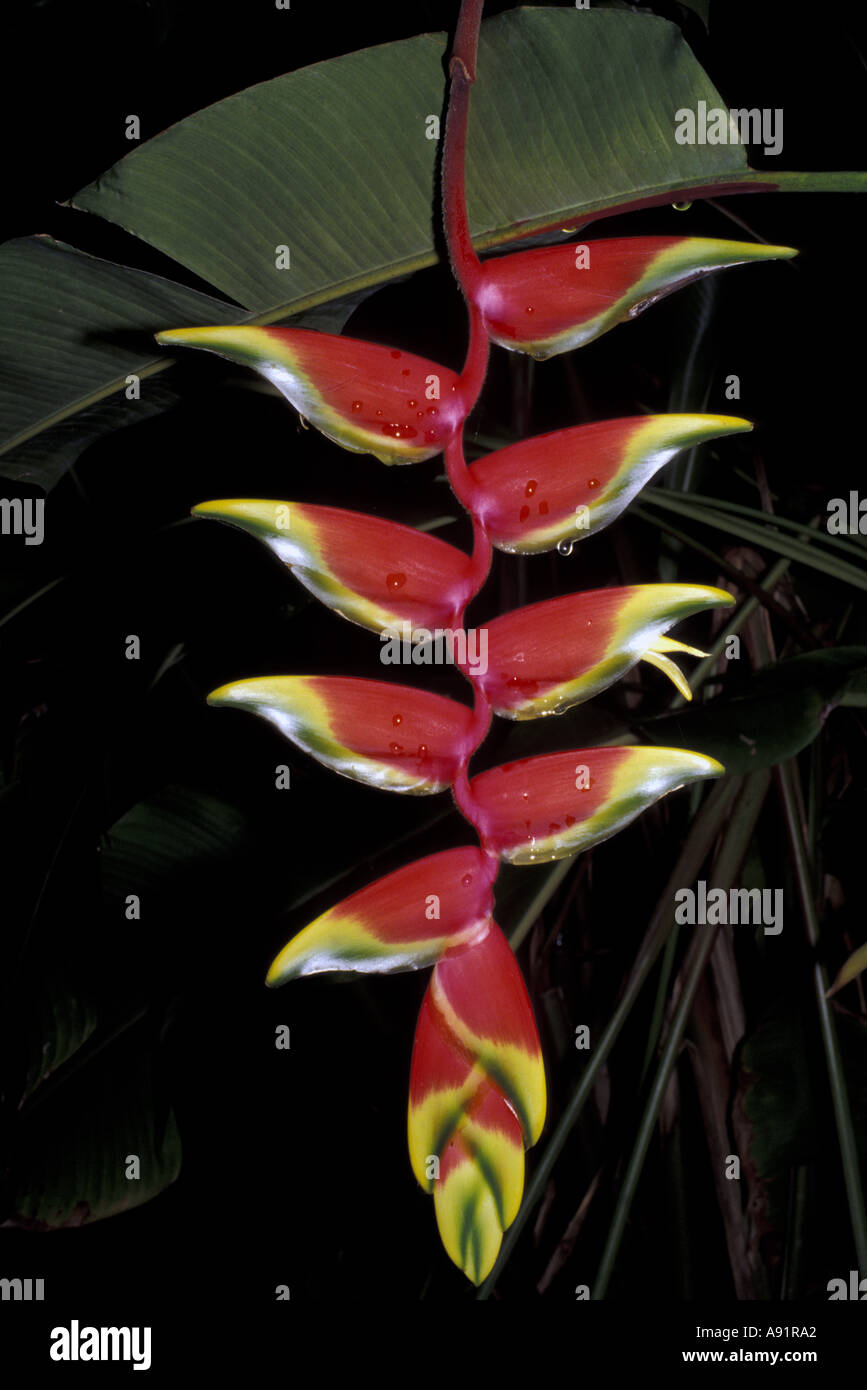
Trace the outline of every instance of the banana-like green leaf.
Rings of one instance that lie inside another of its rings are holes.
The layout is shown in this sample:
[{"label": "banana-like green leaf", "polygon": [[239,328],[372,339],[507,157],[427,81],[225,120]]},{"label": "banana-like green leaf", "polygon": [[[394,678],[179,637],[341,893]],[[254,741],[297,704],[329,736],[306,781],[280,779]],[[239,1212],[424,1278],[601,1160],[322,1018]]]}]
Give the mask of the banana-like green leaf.
[{"label": "banana-like green leaf", "polygon": [[[432,210],[437,149],[436,126],[443,105],[445,34],[430,34],[353,53],[276,78],[208,107],[137,148],[72,199],[72,204],[116,222],[160,249],[250,310],[294,312],[326,299],[434,263]],[[742,190],[855,188],[860,175],[795,175],[751,171],[741,143],[678,143],[676,111],[726,108],[674,25],[646,14],[544,8],[518,8],[483,22],[468,139],[467,197],[471,231],[479,249],[502,245],[543,229],[559,230],[603,212]]]}]

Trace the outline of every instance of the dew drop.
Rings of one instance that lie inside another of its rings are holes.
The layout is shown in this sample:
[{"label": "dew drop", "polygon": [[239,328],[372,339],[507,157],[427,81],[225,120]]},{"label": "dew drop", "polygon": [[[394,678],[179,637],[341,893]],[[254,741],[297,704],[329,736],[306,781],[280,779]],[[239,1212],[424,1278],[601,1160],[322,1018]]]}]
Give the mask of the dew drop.
[{"label": "dew drop", "polygon": [[382,409],[377,409],[375,413],[377,417],[382,417],[383,413]]},{"label": "dew drop", "polygon": [[530,497],[535,493],[537,486],[537,480],[529,480],[526,485],[525,492],[525,496]]},{"label": "dew drop", "polygon": [[529,799],[529,792],[525,791],[522,793],[522,797],[525,801]]},{"label": "dew drop", "polygon": [[402,438],[411,438],[417,436],[417,430],[413,427],[409,425],[402,425],[397,422],[382,425],[382,432],[390,437],[398,439]]},{"label": "dew drop", "polygon": [[415,409],[418,403],[416,399],[410,398],[407,402],[408,407]]},{"label": "dew drop", "polygon": [[530,509],[527,505],[523,505],[520,510],[519,518],[522,522],[526,520],[530,513]]},{"label": "dew drop", "polygon": [[557,549],[560,554],[564,556],[568,556],[572,554],[574,544],[572,540],[562,539],[557,543]]},{"label": "dew drop", "polygon": [[543,500],[539,505],[539,515],[547,515],[549,510],[549,506],[547,501]]},{"label": "dew drop", "polygon": [[402,721],[402,715],[396,712],[393,716],[393,725],[396,727],[400,725]]},{"label": "dew drop", "polygon": [[526,306],[525,311],[528,315],[532,315],[535,311],[534,306]]},{"label": "dew drop", "polygon": [[586,619],[586,621],[585,626],[589,628],[592,624],[592,620],[593,619],[590,618]]},{"label": "dew drop", "polygon": [[470,886],[472,882],[472,873],[468,873],[463,876],[462,880],[462,884],[465,888]]},{"label": "dew drop", "polygon": [[427,755],[428,751],[426,745],[420,744],[417,751],[417,755],[420,759],[424,759]]},{"label": "dew drop", "polygon": [[400,373],[404,376],[409,376],[411,373],[410,369],[402,369],[402,373]]},{"label": "dew drop", "polygon": [[576,818],[568,813],[565,817],[565,823],[567,827],[571,827],[575,822]]},{"label": "dew drop", "polygon": [[690,209],[692,205],[691,201],[686,201],[684,202],[676,202],[671,205],[674,210],[681,211],[685,211]]},{"label": "dew drop", "polygon": [[587,480],[587,487],[590,489],[594,489],[598,488],[599,484],[599,480],[595,478],[592,478]]},{"label": "dew drop", "polygon": [[425,438],[427,442],[434,442],[437,438],[437,434],[436,430],[432,429],[425,430]]},{"label": "dew drop", "polygon": [[386,575],[386,584],[388,588],[394,590],[402,588],[406,581],[406,575],[401,572],[393,572]]},{"label": "dew drop", "polygon": [[399,359],[402,355],[401,351],[397,350],[391,350],[391,357],[394,359]]},{"label": "dew drop", "polygon": [[438,415],[439,411],[438,407],[434,406],[427,407],[427,414],[434,416]]},{"label": "dew drop", "polygon": [[419,409],[416,413],[416,419],[424,419],[424,411]]},{"label": "dew drop", "polygon": [[559,831],[561,828],[560,824],[552,821],[549,825],[549,833],[553,833]]},{"label": "dew drop", "polygon": [[404,751],[403,746],[396,742],[391,742],[389,746],[390,746],[390,751],[394,754],[400,754]]},{"label": "dew drop", "polygon": [[363,401],[352,401],[352,408],[353,412],[360,412],[363,407]]}]

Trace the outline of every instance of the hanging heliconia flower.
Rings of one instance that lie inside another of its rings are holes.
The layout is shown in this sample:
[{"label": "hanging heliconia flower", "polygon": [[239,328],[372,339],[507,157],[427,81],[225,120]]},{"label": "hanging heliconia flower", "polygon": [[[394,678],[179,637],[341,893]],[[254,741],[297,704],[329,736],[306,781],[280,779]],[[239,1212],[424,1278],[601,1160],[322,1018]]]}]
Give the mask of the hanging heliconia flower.
[{"label": "hanging heliconia flower", "polygon": [[[525,1150],[537,1142],[545,1123],[546,1089],[542,1052],[529,997],[514,955],[494,919],[494,883],[499,863],[532,864],[579,854],[619,831],[664,794],[725,771],[715,759],[685,749],[635,746],[582,748],[526,758],[469,777],[469,761],[484,738],[493,713],[518,721],[555,714],[595,695],[643,660],[663,671],[687,699],[691,690],[673,655],[704,653],[666,634],[676,622],[733,601],[720,589],[691,584],[650,584],[585,591],[520,608],[489,621],[484,662],[457,646],[457,662],[472,685],[473,706],[391,681],[316,675],[267,675],[230,682],[209,695],[210,703],[256,713],[325,767],[381,790],[424,795],[450,791],[479,842],[411,862],[325,911],[284,945],[267,973],[269,987],[327,970],[389,972],[433,967],[418,1019],[410,1078],[408,1136],[411,1167],[423,1189],[432,1194],[440,1237],[450,1258],[476,1285],[489,1274],[522,1199]],[[309,330],[252,326],[186,328],[158,334],[161,344],[202,347],[259,371],[329,440],[389,463],[415,463],[444,452],[449,483],[474,523],[472,555],[394,521],[328,506],[251,498],[202,501],[193,514],[226,522],[260,539],[323,604],[370,631],[464,632],[464,613],[487,577],[492,547],[515,554],[565,549],[615,520],[652,476],[682,448],[752,428],[743,418],[711,414],[645,415],[579,425],[518,442],[465,466],[462,431],[485,379],[489,340],[542,358],[583,345],[685,283],[723,267],[795,254],[790,248],[682,237],[621,238],[519,252],[481,264],[470,241],[464,186],[466,127],[482,0],[463,0],[455,45],[443,162],[444,222],[451,263],[469,308],[470,338],[462,374],[394,348]]]}]

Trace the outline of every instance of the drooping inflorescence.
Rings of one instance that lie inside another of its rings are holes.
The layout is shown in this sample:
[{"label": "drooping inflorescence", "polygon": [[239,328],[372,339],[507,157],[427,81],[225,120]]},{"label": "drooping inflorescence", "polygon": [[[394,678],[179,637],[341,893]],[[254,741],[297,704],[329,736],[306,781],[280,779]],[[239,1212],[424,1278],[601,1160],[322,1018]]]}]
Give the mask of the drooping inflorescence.
[{"label": "drooping inflorescence", "polygon": [[199,346],[252,367],[273,383],[307,420],[336,443],[393,464],[418,463],[444,453],[451,488],[472,519],[474,543],[470,556],[428,534],[365,514],[284,500],[226,499],[201,503],[194,512],[238,525],[263,541],[314,595],[344,617],[374,632],[409,633],[423,643],[439,631],[459,637],[457,662],[472,686],[472,706],[393,682],[302,674],[253,677],[223,686],[208,698],[255,712],[332,770],[381,789],[428,795],[450,790],[479,843],[417,860],[337,904],[294,937],[270,966],[268,985],[324,970],[389,971],[434,967],[418,1020],[411,1068],[408,1125],[411,1164],[421,1187],[433,1194],[439,1231],[450,1258],[477,1284],[490,1272],[523,1195],[524,1153],[540,1136],[547,1110],[544,1065],[530,1000],[514,955],[494,918],[494,883],[500,861],[529,865],[573,855],[613,835],[666,792],[724,771],[713,758],[680,749],[632,746],[573,749],[500,766],[471,778],[468,768],[495,715],[520,721],[556,713],[594,696],[644,659],[665,671],[688,698],[690,689],[671,655],[696,651],[665,634],[681,618],[733,601],[721,589],[685,584],[636,585],[571,594],[498,616],[485,628],[484,661],[465,638],[464,611],[486,581],[493,547],[513,555],[564,549],[615,520],[659,468],[687,445],[752,428],[744,419],[711,414],[643,415],[573,426],[502,448],[466,466],[462,431],[485,381],[490,342],[540,358],[581,346],[695,277],[735,264],[794,254],[789,248],[686,237],[620,238],[534,249],[481,263],[472,246],[465,197],[466,136],[482,3],[464,0],[455,40],[443,161],[444,224],[452,267],[466,301],[471,331],[461,374],[409,353],[343,336],[282,327],[200,327],[162,332],[161,343]]}]

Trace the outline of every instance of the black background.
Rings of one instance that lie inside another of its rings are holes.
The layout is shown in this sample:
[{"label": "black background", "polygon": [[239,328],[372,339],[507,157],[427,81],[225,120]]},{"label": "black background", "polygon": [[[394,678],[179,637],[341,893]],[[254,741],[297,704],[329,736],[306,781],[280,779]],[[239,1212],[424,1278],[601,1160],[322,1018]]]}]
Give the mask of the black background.
[{"label": "black background", "polygon": [[[85,969],[138,978],[152,1008],[172,1004],[164,1066],[184,1145],[182,1176],[162,1197],[120,1218],[50,1235],[4,1229],[0,1273],[45,1277],[50,1297],[44,1324],[107,1318],[181,1332],[194,1306],[214,1318],[214,1336],[235,1337],[229,1318],[263,1314],[280,1339],[292,1304],[437,1301],[470,1301],[473,1291],[438,1248],[432,1206],[416,1189],[405,1155],[405,1092],[414,1022],[425,979],[408,976],[354,983],[317,978],[272,995],[261,987],[266,965],[288,936],[332,900],[325,891],[294,915],[282,911],[296,884],[327,877],[335,842],[357,844],[357,868],[345,891],[364,885],[378,838],[419,830],[413,853],[467,841],[456,813],[423,834],[433,802],[394,799],[333,779],[252,720],[203,708],[206,690],[241,676],[302,660],[317,670],[371,674],[371,637],[312,606],[285,614],[301,593],[264,552],[222,527],[166,527],[207,496],[287,496],[370,509],[405,520],[448,509],[437,466],[389,472],[300,432],[293,412],[255,393],[220,389],[212,362],[185,363],[190,405],[93,446],[50,499],[48,539],[39,552],[4,547],[4,575],[35,565],[43,577],[72,574],[55,604],[3,634],[5,757],[29,713],[32,732],[29,790],[6,822],[8,920],[28,919],[46,882],[38,919]],[[57,205],[126,153],[125,116],[139,114],[144,138],[229,93],[314,61],[454,23],[456,6],[294,3],[288,12],[258,3],[55,3],[10,4],[4,14],[16,83],[5,114],[6,236],[48,232],[85,250],[210,289],[123,231]],[[864,218],[853,195],[749,195],[724,202],[767,240],[801,247],[797,271],[783,265],[726,276],[719,331],[719,369],[741,375],[741,410],[767,431],[769,460],[808,514],[857,485],[862,453],[859,317],[850,288],[863,280]],[[751,151],[756,168],[845,169],[863,165],[863,69],[848,15],[805,6],[726,2],[712,5],[710,37],[687,15],[684,33],[729,106],[783,107],[785,143],[778,162]],[[242,804],[250,826],[243,856],[222,874],[172,885],[130,938],[104,919],[96,847],[109,825],[138,799],[181,779]],[[585,390],[595,416],[666,407],[667,381],[682,344],[674,299],[636,323],[589,348]],[[460,366],[463,307],[441,268],[369,299],[346,328]],[[635,830],[597,852],[597,900],[629,929],[606,969],[620,979],[659,884],[622,872]],[[630,1319],[675,1293],[663,1211],[659,1227],[611,1295],[629,1304]],[[738,237],[716,210],[696,205],[684,215],[665,208],[595,225],[595,233],[672,231]],[[694,1217],[709,1220],[705,1299],[714,1300],[717,1320],[765,1322],[734,1307],[707,1179],[700,1179]],[[581,587],[610,581],[615,553],[642,576],[644,532],[623,521],[620,541],[599,542],[580,574]],[[537,369],[531,432],[575,422],[556,361]],[[514,380],[505,354],[496,354],[476,426],[511,417]],[[534,1301],[539,1262],[526,1232],[500,1288],[503,1298]],[[544,556],[523,572],[531,599],[564,587],[563,569]],[[186,658],[152,699],[145,689],[170,640],[185,642]],[[499,556],[492,580],[493,608],[515,604],[514,581]],[[594,1271],[572,1264],[550,1297],[566,1303]],[[121,633],[143,635],[143,670],[122,660]],[[292,800],[271,789],[276,761],[293,766]],[[292,1026],[292,1050],[274,1052],[277,1023]],[[286,483],[289,450],[302,448],[305,468]],[[275,1285],[289,1284],[293,1303],[272,1305]],[[460,683],[441,671],[437,688],[460,692]],[[667,823],[673,836],[684,828],[684,807]],[[828,1310],[816,1285],[812,1322]],[[685,19],[676,4],[656,11]]]}]

